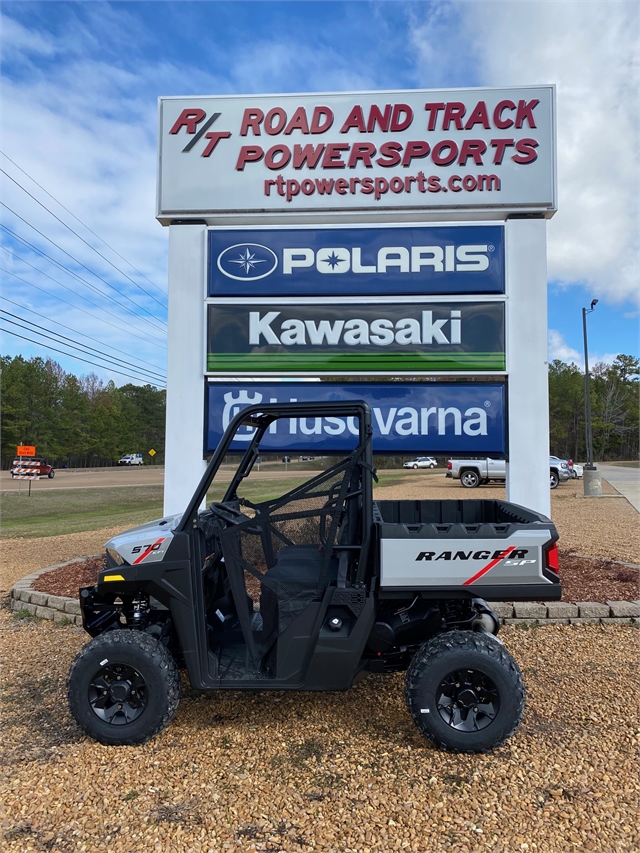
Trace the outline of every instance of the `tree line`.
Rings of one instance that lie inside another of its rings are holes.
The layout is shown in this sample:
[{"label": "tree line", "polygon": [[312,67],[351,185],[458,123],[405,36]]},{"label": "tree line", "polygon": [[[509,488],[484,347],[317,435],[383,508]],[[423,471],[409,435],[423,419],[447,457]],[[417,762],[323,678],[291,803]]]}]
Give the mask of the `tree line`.
[{"label": "tree line", "polygon": [[[627,355],[618,355],[611,366],[600,362],[593,367],[590,377],[590,389],[594,461],[623,460],[639,459],[639,419],[640,359]],[[549,367],[550,442],[552,453],[561,457],[582,460],[586,458],[585,414],[585,374],[576,365],[554,360]]]},{"label": "tree line", "polygon": [[[112,465],[125,453],[142,452],[146,463],[153,461],[147,451],[155,449],[155,464],[164,462],[166,393],[150,385],[125,384],[117,388],[113,382],[104,383],[93,374],[78,377],[64,371],[58,363],[49,359],[0,356],[0,390],[2,402],[1,444],[3,469],[9,467],[19,444],[36,445],[37,454],[58,467],[88,467]],[[637,459],[639,451],[639,417],[640,359],[619,354],[612,365],[597,364],[593,369],[590,380],[594,456],[595,461]],[[549,365],[550,452],[563,458],[586,459],[585,440],[584,373],[575,365],[555,360]]]},{"label": "tree line", "polygon": [[[165,392],[150,385],[141,386],[129,384],[118,387],[111,381],[106,384],[94,374],[78,377],[64,371],[56,361],[37,357],[26,360],[21,356],[0,358],[0,389],[2,404],[1,442],[3,470],[9,467],[19,444],[36,445],[36,453],[56,467],[96,467],[113,465],[126,453],[142,452],[145,463],[163,463],[165,443]],[[150,449],[157,451],[155,458],[147,454]]]}]

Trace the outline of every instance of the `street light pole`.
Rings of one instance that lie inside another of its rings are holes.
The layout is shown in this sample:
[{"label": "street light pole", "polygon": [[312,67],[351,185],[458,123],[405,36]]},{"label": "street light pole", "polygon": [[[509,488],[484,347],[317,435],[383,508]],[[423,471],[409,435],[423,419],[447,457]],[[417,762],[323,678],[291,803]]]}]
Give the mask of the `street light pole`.
[{"label": "street light pole", "polygon": [[583,476],[585,495],[601,495],[601,480],[595,473],[597,469],[593,462],[593,449],[590,392],[590,377],[588,357],[587,328],[586,316],[594,311],[599,300],[593,299],[590,305],[590,309],[582,308],[585,368],[585,423],[586,445],[586,464]]}]

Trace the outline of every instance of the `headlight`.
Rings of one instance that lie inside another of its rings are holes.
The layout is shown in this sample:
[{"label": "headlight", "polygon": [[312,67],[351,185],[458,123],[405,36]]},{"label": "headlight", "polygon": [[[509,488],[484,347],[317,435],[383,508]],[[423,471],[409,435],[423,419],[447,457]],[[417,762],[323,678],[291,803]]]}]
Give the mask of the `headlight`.
[{"label": "headlight", "polygon": [[118,566],[123,565],[125,562],[124,558],[115,550],[110,548],[106,549],[108,556],[112,562],[114,564]]}]

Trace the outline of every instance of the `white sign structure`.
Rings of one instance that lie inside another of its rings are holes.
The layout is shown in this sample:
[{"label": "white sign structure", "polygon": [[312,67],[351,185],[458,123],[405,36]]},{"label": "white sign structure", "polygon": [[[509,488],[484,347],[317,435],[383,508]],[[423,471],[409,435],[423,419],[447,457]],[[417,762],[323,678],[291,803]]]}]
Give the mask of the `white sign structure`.
[{"label": "white sign structure", "polygon": [[[486,297],[504,304],[508,426],[507,499],[549,516],[546,221],[556,211],[555,96],[553,85],[518,88],[177,98],[160,98],[157,219],[169,228],[169,311],[165,493],[165,514],[183,512],[201,475],[205,400],[207,306],[220,300],[258,298],[263,305],[287,297],[266,287],[262,297],[241,278],[226,277],[225,294],[208,293],[207,277],[221,250],[207,256],[220,231],[239,228],[235,249],[245,252],[249,244],[272,245],[266,234],[258,241],[246,232],[247,226],[265,229],[323,228],[332,224],[355,229],[414,226],[464,228],[480,222],[504,229],[504,294]],[[485,377],[504,378],[504,369],[483,371]],[[339,240],[334,251],[337,259],[346,251]],[[375,288],[364,301],[379,302]],[[298,300],[308,306],[317,301],[301,295]],[[451,299],[443,293],[429,298]],[[342,276],[322,276],[337,282]]]},{"label": "white sign structure", "polygon": [[158,218],[165,224],[176,218],[206,218],[211,225],[232,214],[278,214],[413,211],[443,211],[476,210],[541,212],[548,217],[556,211],[554,86],[495,89],[428,90],[349,93],[160,98],[159,108]]}]

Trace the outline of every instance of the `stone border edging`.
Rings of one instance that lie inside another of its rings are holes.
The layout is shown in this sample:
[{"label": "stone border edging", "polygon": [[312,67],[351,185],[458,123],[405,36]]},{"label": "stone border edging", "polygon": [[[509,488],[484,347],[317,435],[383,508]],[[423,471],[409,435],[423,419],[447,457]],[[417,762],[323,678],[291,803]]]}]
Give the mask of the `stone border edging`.
[{"label": "stone border edging", "polygon": [[[574,604],[562,602],[517,602],[513,604],[502,602],[487,602],[503,624],[535,625],[564,624],[611,624],[640,625],[640,600],[634,601],[609,601],[604,604],[595,602],[581,602]],[[15,613],[26,610],[30,615],[60,623],[69,622],[82,627],[82,616],[78,599],[31,590],[31,583],[43,574],[90,558],[79,557],[72,560],[31,573],[16,583],[11,590],[11,610]]]},{"label": "stone border edging", "polygon": [[91,555],[89,556],[81,556],[57,565],[38,570],[24,577],[13,586],[10,593],[11,599],[10,610],[15,613],[26,610],[30,615],[38,618],[52,620],[57,623],[72,623],[82,627],[82,618],[79,599],[61,596],[38,591],[32,589],[31,585],[38,577],[51,571],[101,555]]}]

